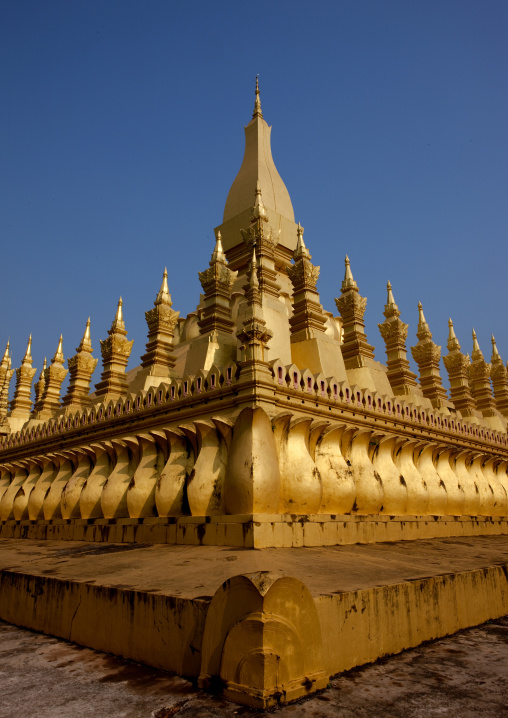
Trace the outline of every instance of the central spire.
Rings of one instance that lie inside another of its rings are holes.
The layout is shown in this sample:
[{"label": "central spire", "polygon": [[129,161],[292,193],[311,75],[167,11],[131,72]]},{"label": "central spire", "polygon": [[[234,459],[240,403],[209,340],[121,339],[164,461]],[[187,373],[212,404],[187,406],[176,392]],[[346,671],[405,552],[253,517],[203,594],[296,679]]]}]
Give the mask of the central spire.
[{"label": "central spire", "polygon": [[256,79],[255,104],[252,119],[256,117],[263,118],[261,106],[259,86],[258,78],[259,76],[257,74]]},{"label": "central spire", "polygon": [[227,198],[224,211],[223,224],[252,208],[252,198],[255,194],[258,183],[261,190],[266,209],[275,212],[294,223],[294,214],[292,204],[287,189],[276,168],[272,157],[270,137],[271,129],[263,118],[258,78],[256,76],[255,103],[252,119],[245,128],[245,152],[241,167],[232,185]]}]

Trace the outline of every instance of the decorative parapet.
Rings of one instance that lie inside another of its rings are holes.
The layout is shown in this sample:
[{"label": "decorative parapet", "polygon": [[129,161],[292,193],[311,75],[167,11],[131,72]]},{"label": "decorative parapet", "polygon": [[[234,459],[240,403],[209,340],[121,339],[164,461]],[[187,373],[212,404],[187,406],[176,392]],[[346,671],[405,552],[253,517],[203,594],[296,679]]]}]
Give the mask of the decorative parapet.
[{"label": "decorative parapet", "polygon": [[456,409],[464,415],[471,416],[475,414],[475,403],[472,396],[468,378],[469,360],[469,356],[461,353],[461,347],[455,334],[452,320],[448,319],[449,335],[447,344],[448,354],[442,358],[449,376],[450,386],[450,397]]},{"label": "decorative parapet", "polygon": [[89,392],[91,377],[97,365],[98,360],[92,356],[92,350],[90,331],[90,318],[88,318],[84,334],[79,346],[76,349],[76,354],[68,360],[68,364],[70,375],[70,380],[68,390],[66,395],[62,401],[62,405],[68,409],[87,406],[90,402]]},{"label": "decorative parapet", "polygon": [[393,295],[391,283],[387,282],[387,302],[383,313],[385,317],[383,324],[377,324],[386,346],[388,377],[392,389],[395,395],[411,394],[417,386],[416,375],[410,371],[407,355],[406,344],[408,325],[400,321],[400,312]]},{"label": "decorative parapet", "polygon": [[374,359],[374,347],[368,344],[365,332],[363,319],[368,299],[360,296],[357,284],[352,275],[349,258],[345,257],[345,274],[341,289],[342,293],[340,297],[335,299],[336,306],[341,315],[343,326],[343,343],[341,349],[346,369],[353,369],[365,365],[367,359]]},{"label": "decorative parapet", "polygon": [[480,349],[474,328],[472,332],[473,340],[473,344],[472,359],[468,369],[468,374],[471,392],[477,408],[485,416],[491,416],[495,415],[495,406],[490,379],[491,365],[486,362]]},{"label": "decorative parapet", "polygon": [[411,350],[412,355],[419,368],[420,379],[420,383],[423,395],[432,401],[433,406],[438,408],[447,402],[447,396],[442,384],[439,368],[439,364],[441,352],[441,347],[436,345],[432,340],[432,334],[425,319],[421,302],[418,302],[419,317],[418,330],[416,335],[419,341]]},{"label": "decorative parapet", "polygon": [[126,337],[127,333],[123,317],[122,307],[123,303],[120,297],[115,318],[108,333],[109,337],[105,340],[100,340],[103,363],[103,370],[100,381],[96,386],[96,396],[100,397],[108,394],[119,395],[127,393],[128,386],[125,371],[134,341],[128,341]]},{"label": "decorative parapet", "polygon": [[[9,518],[19,487],[25,486],[31,520],[69,515],[84,518],[138,518],[146,516],[206,516],[230,514],[332,514],[336,513],[406,515],[506,515],[508,478],[504,470],[508,457],[505,435],[496,447],[500,434],[424,411],[408,402],[385,399],[381,407],[370,393],[343,382],[331,412],[301,415],[301,400],[306,394],[306,382],[302,382],[296,403],[276,402],[271,418],[261,407],[243,409],[238,415],[232,401],[229,415],[182,412],[185,400],[191,409],[196,396],[180,397],[180,405],[171,414],[169,385],[152,388],[117,404],[113,401],[32,428],[21,436],[10,437],[2,454],[2,482],[7,478],[9,492],[2,502],[2,515]],[[318,398],[319,387],[315,381],[315,394],[307,400],[322,407],[326,400]],[[27,439],[21,461],[17,439]],[[29,464],[38,466],[43,473],[25,469]],[[464,503],[458,502],[461,486]]]},{"label": "decorative parapet", "polygon": [[492,334],[492,341],[493,351],[491,361],[491,367],[490,376],[492,381],[496,408],[503,416],[508,417],[508,372],[498,352],[494,336]]}]

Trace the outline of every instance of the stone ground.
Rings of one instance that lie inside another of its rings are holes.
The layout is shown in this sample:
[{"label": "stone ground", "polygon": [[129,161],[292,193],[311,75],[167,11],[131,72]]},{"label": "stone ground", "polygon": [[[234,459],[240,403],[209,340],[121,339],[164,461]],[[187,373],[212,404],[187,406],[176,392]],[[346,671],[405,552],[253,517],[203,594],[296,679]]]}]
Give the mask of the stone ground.
[{"label": "stone ground", "polygon": [[[28,631],[0,622],[0,718],[171,718],[205,718],[213,716],[265,716],[274,713],[253,710],[223,701],[199,691],[189,682],[166,673],[85,648],[48,636]],[[498,718],[508,718],[508,616],[379,661],[368,666],[350,671],[332,680],[330,688],[311,698],[276,710],[277,718],[324,718],[328,716],[340,718],[429,718],[434,716]]]}]

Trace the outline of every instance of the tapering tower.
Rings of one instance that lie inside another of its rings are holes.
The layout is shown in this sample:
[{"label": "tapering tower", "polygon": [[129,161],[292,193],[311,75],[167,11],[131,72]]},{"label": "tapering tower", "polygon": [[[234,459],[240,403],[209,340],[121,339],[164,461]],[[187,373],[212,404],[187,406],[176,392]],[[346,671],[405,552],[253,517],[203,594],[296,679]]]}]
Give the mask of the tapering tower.
[{"label": "tapering tower", "polygon": [[47,367],[47,359],[45,356],[42,370],[37,381],[34,386],[35,395],[35,399],[33,409],[33,414],[36,415],[40,411],[42,399],[46,385],[46,374],[45,374]]},{"label": "tapering tower", "polygon": [[400,311],[394,299],[391,282],[387,282],[387,301],[384,311],[385,321],[378,326],[386,346],[388,377],[394,395],[403,395],[413,393],[417,385],[416,376],[410,369],[407,357],[406,342],[408,329],[408,325],[400,320]]},{"label": "tapering tower", "polygon": [[366,308],[367,298],[361,296],[356,282],[353,277],[348,256],[345,256],[345,275],[341,287],[341,296],[335,299],[336,306],[341,315],[343,324],[343,338],[342,353],[346,369],[353,369],[367,365],[366,361],[374,358],[374,347],[369,344],[364,329],[364,323],[363,319]]},{"label": "tapering tower", "polygon": [[[256,89],[254,110],[251,121],[245,128],[245,151],[241,167],[229,191],[224,210],[223,223],[215,230],[221,232],[222,242],[231,269],[242,274],[248,272],[252,249],[245,246],[241,239],[241,232],[250,226],[251,220],[253,197],[262,197],[263,215],[266,220],[266,226],[271,228],[272,237],[276,239],[273,249],[276,267],[282,267],[283,277],[283,288],[290,293],[290,285],[284,269],[290,262],[296,246],[296,228],[293,209],[288,191],[276,168],[272,157],[271,144],[271,129],[263,117],[258,80],[256,77]],[[261,271],[260,246],[257,250],[257,261]],[[264,284],[260,275],[260,285]]]},{"label": "tapering tower", "polygon": [[490,376],[492,381],[496,408],[503,416],[508,417],[508,372],[498,351],[493,334],[491,339],[493,348],[492,352]]},{"label": "tapering tower", "polygon": [[311,255],[303,240],[303,228],[299,223],[297,229],[297,245],[293,257],[295,263],[286,269],[293,286],[293,315],[289,320],[292,343],[313,338],[318,334],[324,334],[326,320],[316,287],[320,267],[313,265],[311,261]]},{"label": "tapering tower", "polygon": [[230,269],[222,246],[220,230],[217,234],[215,247],[208,268],[204,271],[198,273],[204,293],[200,318],[198,324],[202,335],[211,333],[216,341],[219,334],[232,335],[235,323],[232,317],[230,304],[232,288],[237,276],[237,272]]},{"label": "tapering tower", "polygon": [[414,360],[417,364],[419,369],[421,389],[424,396],[431,400],[434,408],[439,408],[447,403],[447,397],[446,392],[442,385],[439,366],[441,351],[441,347],[436,345],[432,340],[432,334],[426,321],[421,302],[418,302],[419,319],[418,328],[416,335],[419,341],[415,346],[411,347],[411,352]]},{"label": "tapering tower", "polygon": [[0,366],[0,427],[5,423],[8,411],[8,398],[10,383],[14,372],[11,368],[10,343],[8,340],[6,347]]},{"label": "tapering tower", "polygon": [[10,404],[11,411],[10,417],[22,420],[28,420],[30,413],[32,404],[31,399],[31,385],[37,368],[32,368],[32,357],[31,352],[32,338],[30,334],[26,351],[20,367],[16,369],[16,385],[13,399]]},{"label": "tapering tower", "polygon": [[460,411],[465,416],[471,416],[475,415],[475,404],[471,392],[468,378],[469,356],[461,353],[461,346],[455,334],[452,320],[450,318],[448,323],[449,329],[449,334],[447,343],[448,354],[442,358],[449,376],[450,386],[450,397],[456,409]]},{"label": "tapering tower", "polygon": [[146,345],[146,352],[141,358],[141,367],[151,375],[162,377],[169,377],[175,365],[175,361],[173,345],[174,331],[180,313],[172,309],[172,300],[169,292],[167,267],[163,273],[161,286],[154,303],[154,307],[145,313],[146,320],[148,327],[148,341]]},{"label": "tapering tower", "polygon": [[91,344],[90,323],[90,316],[86,324],[84,334],[74,356],[68,359],[68,364],[70,375],[69,387],[67,393],[62,402],[63,406],[69,409],[76,409],[83,408],[89,405],[90,401],[89,395],[91,378],[99,360],[92,356],[93,349]]},{"label": "tapering tower", "polygon": [[495,406],[490,379],[490,374],[491,366],[485,360],[478,343],[474,328],[472,332],[473,343],[472,360],[469,366],[469,380],[471,392],[477,408],[485,416],[491,416],[495,415]]},{"label": "tapering tower", "polygon": [[122,298],[120,297],[115,318],[108,333],[108,339],[100,340],[103,363],[103,370],[100,381],[96,386],[95,394],[97,398],[110,394],[116,396],[127,393],[128,386],[125,371],[134,341],[127,340],[122,308],[123,304]]},{"label": "tapering tower", "polygon": [[57,349],[49,367],[44,370],[45,387],[40,402],[40,407],[35,418],[42,419],[47,419],[52,417],[60,407],[60,394],[61,386],[68,372],[64,367],[63,339],[61,334]]},{"label": "tapering tower", "polygon": [[245,292],[245,297],[240,315],[242,322],[241,329],[237,334],[240,344],[241,359],[239,363],[242,377],[257,380],[263,376],[270,377],[267,360],[267,345],[272,336],[272,332],[267,327],[263,316],[262,299],[258,277],[257,263],[255,250],[253,250],[250,268],[248,285]]}]

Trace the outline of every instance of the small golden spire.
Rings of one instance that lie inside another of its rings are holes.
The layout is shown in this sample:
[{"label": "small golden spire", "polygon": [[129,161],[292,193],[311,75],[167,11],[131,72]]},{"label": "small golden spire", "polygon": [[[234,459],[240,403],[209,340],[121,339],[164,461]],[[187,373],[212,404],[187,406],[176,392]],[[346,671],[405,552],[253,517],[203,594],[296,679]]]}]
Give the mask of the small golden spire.
[{"label": "small golden spire", "polygon": [[473,352],[476,351],[480,351],[480,348],[477,339],[476,333],[474,329],[474,327],[472,331],[473,345]]},{"label": "small golden spire", "polygon": [[497,348],[496,341],[494,335],[492,335],[491,337],[492,349],[493,347],[492,353],[492,357],[491,361],[493,362],[497,362],[502,361],[499,353]]},{"label": "small golden spire", "polygon": [[28,362],[31,363],[32,361],[31,351],[32,341],[32,335],[30,334],[29,338],[25,355],[23,359],[22,363]]},{"label": "small golden spire", "polygon": [[387,283],[387,305],[396,305],[393,294],[391,282],[389,280]]},{"label": "small golden spire", "polygon": [[8,340],[3,358],[1,364],[7,363],[10,358],[10,340]]},{"label": "small golden spire", "polygon": [[63,336],[61,333],[59,340],[58,346],[55,354],[52,360],[52,363],[63,363],[64,361],[64,357],[62,348],[63,342]]},{"label": "small golden spire", "polygon": [[419,300],[418,304],[419,318],[417,332],[416,334],[419,340],[430,339],[432,338],[432,334],[423,312],[423,307],[421,302]]},{"label": "small golden spire", "polygon": [[397,318],[401,315],[397,304],[395,301],[392,289],[391,281],[387,281],[387,300],[383,314],[388,319]]},{"label": "small golden spire", "polygon": [[220,262],[221,263],[226,264],[226,258],[223,249],[222,242],[222,238],[220,230],[217,233],[217,234],[215,247],[211,257],[210,265],[216,262]]},{"label": "small golden spire", "polygon": [[168,281],[167,282],[168,275],[166,266],[163,273],[163,278],[160,289],[154,305],[165,304],[172,306],[172,302],[170,292],[169,294]]},{"label": "small golden spire", "polygon": [[302,256],[311,259],[311,256],[308,249],[305,244],[303,237],[304,230],[299,221],[297,228],[297,245],[293,257],[296,260]]},{"label": "small golden spire", "polygon": [[352,289],[358,291],[358,287],[356,281],[354,280],[350,266],[350,260],[346,254],[345,261],[345,273],[341,288],[343,293],[349,289]]},{"label": "small golden spire", "polygon": [[419,315],[418,330],[418,331],[422,332],[423,331],[430,331],[429,327],[423,312],[423,307],[421,302],[419,300],[418,305]]},{"label": "small golden spire", "polygon": [[260,94],[259,87],[259,83],[258,79],[259,75],[256,75],[256,84],[255,99],[255,103],[254,110],[252,118],[258,117],[263,118],[261,107]]},{"label": "small golden spire", "polygon": [[45,380],[44,373],[47,367],[47,359],[45,356],[43,366],[41,372],[39,376],[39,381],[40,381],[44,382]]},{"label": "small golden spire", "polygon": [[250,273],[250,283],[251,287],[259,288],[259,283],[257,273],[257,262],[255,248],[254,246],[253,253],[251,262]]},{"label": "small golden spire", "polygon": [[91,343],[90,324],[90,316],[87,321],[85,331],[82,339],[76,351],[79,352],[83,351],[91,353],[93,351]]},{"label": "small golden spire", "polygon": [[122,309],[123,303],[122,297],[120,297],[118,302],[116,315],[111,327],[111,331],[119,331],[117,330],[124,331],[125,329],[125,324],[123,318],[123,313]]},{"label": "small golden spire", "polygon": [[450,317],[448,322],[449,330],[449,334],[447,343],[447,347],[450,352],[456,350],[460,351],[461,346],[455,334],[452,320]]},{"label": "small golden spire", "polygon": [[262,200],[260,183],[259,184],[259,179],[256,184],[256,190],[255,201],[253,206],[251,218],[254,223],[258,218],[267,221],[266,215],[266,211]]}]

